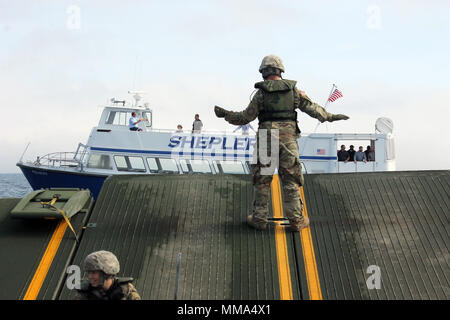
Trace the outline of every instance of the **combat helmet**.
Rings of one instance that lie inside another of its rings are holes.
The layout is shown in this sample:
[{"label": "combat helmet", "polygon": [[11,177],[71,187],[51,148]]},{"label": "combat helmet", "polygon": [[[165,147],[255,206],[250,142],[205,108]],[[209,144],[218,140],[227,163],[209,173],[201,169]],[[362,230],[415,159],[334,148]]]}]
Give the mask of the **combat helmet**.
[{"label": "combat helmet", "polygon": [[101,271],[107,275],[115,275],[119,273],[120,269],[120,265],[118,260],[116,256],[112,253],[108,251],[100,250],[102,251],[97,251],[90,254],[85,258],[84,263],[84,269],[87,271]]},{"label": "combat helmet", "polygon": [[259,68],[259,72],[262,73],[263,78],[265,78],[269,76],[270,75],[276,75],[280,76],[282,72],[286,72],[283,64],[281,58],[275,55],[269,55],[264,57]]}]

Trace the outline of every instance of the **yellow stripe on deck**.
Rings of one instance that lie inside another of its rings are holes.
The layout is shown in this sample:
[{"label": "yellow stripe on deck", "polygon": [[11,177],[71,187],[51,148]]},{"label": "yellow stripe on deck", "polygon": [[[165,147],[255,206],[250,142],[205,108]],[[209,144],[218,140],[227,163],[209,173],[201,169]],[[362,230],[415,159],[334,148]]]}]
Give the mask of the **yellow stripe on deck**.
[{"label": "yellow stripe on deck", "polygon": [[[293,295],[288,253],[285,228],[279,224],[282,222],[275,222],[275,236],[277,259],[280,293],[280,300],[293,300]],[[323,300],[322,296],[317,266],[311,234],[310,227],[301,230],[300,235],[304,262],[310,300]],[[283,212],[280,181],[278,175],[274,175],[271,186],[273,213],[274,218],[283,218]],[[303,187],[300,187],[299,190],[301,198],[303,202],[303,214],[308,217],[308,215]]]},{"label": "yellow stripe on deck", "polygon": [[[280,293],[280,300],[293,300],[293,296],[288,253],[287,246],[285,229],[279,222],[275,222],[275,235],[277,259]],[[283,212],[280,183],[278,175],[274,175],[271,185],[271,189],[273,212],[274,218],[283,218]]]},{"label": "yellow stripe on deck", "polygon": [[65,231],[67,227],[67,223],[62,219],[58,224],[51,238],[44,254],[29,286],[23,300],[35,300],[37,297],[55,256],[58,249],[63,238]]},{"label": "yellow stripe on deck", "polygon": [[[305,269],[307,278],[308,289],[310,300],[323,300],[322,296],[317,267],[310,228],[310,227],[301,230],[300,235],[302,246],[303,256],[305,265]],[[308,216],[305,197],[303,187],[299,188],[300,195],[304,205],[303,212],[304,216]]]}]

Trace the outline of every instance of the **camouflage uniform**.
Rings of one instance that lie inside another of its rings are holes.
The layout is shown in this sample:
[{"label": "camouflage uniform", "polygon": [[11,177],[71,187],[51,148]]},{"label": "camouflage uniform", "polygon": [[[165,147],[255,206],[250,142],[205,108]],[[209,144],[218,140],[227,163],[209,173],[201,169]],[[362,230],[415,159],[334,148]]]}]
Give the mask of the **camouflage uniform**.
[{"label": "camouflage uniform", "polygon": [[103,281],[108,278],[113,278],[113,283],[109,289],[105,290],[102,285],[95,287],[92,286],[89,280],[83,280],[76,296],[75,295],[75,300],[139,300],[141,299],[135,287],[131,283],[134,278],[119,278],[114,276],[120,272],[120,265],[116,256],[108,251],[101,250],[92,253],[87,256],[84,262],[84,267],[85,271],[97,271],[101,272]]},{"label": "camouflage uniform", "polygon": [[[259,122],[258,133],[262,129],[267,129],[267,155],[270,155],[270,137],[277,132],[272,129],[278,129],[279,138],[279,165],[278,170],[281,181],[283,192],[285,216],[289,219],[292,230],[297,231],[308,224],[302,213],[302,203],[299,192],[299,186],[303,185],[303,179],[300,162],[299,151],[297,140],[300,136],[300,132],[298,128],[296,119],[297,115],[295,110],[298,109],[317,119],[321,122],[345,119],[349,117],[342,115],[334,115],[328,112],[324,108],[313,102],[301,91],[296,88],[296,81],[282,79],[280,80],[266,80],[255,84],[255,88],[259,89],[254,96],[247,108],[241,112],[230,112],[218,107],[215,108],[216,115],[220,117],[224,116],[226,121],[234,125],[245,125],[258,117]],[[273,174],[261,174],[261,169],[270,165],[263,166],[260,161],[258,152],[257,163],[252,165],[253,180],[255,196],[252,216],[248,220],[249,224],[258,229],[264,229],[267,224],[269,192]],[[265,76],[278,73],[272,68],[263,68],[265,62],[264,59],[260,71]],[[257,148],[261,146],[259,134],[257,134]],[[283,72],[284,68],[279,60],[274,62],[282,65],[278,72]]]},{"label": "camouflage uniform", "polygon": [[101,287],[92,287],[89,280],[83,280],[76,296],[75,295],[75,300],[139,300],[141,299],[136,289],[131,282],[134,279],[130,278],[115,278],[112,286],[107,290],[105,290]]}]

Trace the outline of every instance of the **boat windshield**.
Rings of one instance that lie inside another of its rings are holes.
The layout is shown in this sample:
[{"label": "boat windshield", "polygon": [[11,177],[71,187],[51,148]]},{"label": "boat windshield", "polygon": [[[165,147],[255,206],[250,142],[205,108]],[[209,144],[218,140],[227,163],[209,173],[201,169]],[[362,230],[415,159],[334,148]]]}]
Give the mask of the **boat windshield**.
[{"label": "boat windshield", "polygon": [[142,117],[147,119],[149,121],[145,121],[144,124],[147,127],[152,127],[152,113],[150,112],[143,112],[142,115]]},{"label": "boat windshield", "polygon": [[119,125],[124,126],[128,126],[129,122],[129,120],[131,117],[131,112],[119,111],[110,111],[106,121],[106,124]]}]

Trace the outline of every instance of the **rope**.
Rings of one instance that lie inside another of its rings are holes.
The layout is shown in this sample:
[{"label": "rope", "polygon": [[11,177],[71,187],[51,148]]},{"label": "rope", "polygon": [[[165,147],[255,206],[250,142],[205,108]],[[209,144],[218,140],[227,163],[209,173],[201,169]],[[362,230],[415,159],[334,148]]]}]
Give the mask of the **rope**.
[{"label": "rope", "polygon": [[66,214],[63,210],[58,208],[55,206],[54,205],[56,201],[57,201],[59,197],[58,195],[54,195],[52,200],[47,202],[40,202],[41,205],[50,207],[51,208],[56,209],[63,217],[69,227],[74,235],[76,239],[77,243],[79,243],[79,240],[76,233],[69,220]]}]

